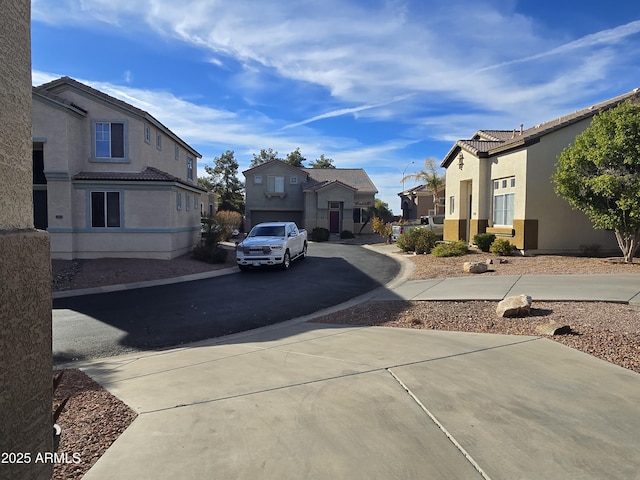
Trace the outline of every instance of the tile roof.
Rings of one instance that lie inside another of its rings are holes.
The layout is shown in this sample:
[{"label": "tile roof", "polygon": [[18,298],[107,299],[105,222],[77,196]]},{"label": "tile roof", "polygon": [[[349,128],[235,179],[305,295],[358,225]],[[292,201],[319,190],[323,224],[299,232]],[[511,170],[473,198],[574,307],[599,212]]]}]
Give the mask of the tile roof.
[{"label": "tile roof", "polygon": [[627,100],[640,100],[640,89],[636,88],[632,91],[561,117],[539,124],[527,129],[509,131],[505,130],[479,130],[471,140],[458,140],[449,151],[439,166],[446,168],[452,163],[459,149],[465,150],[481,158],[491,156],[498,153],[525,146],[536,142],[540,137],[592,117],[598,113],[614,107]]},{"label": "tile roof", "polygon": [[179,183],[205,192],[207,190],[194,183],[191,183],[162,171],[152,167],[148,167],[140,172],[80,172],[73,176],[73,180],[96,181],[120,181],[143,182],[153,181],[156,182],[166,182]]},{"label": "tile roof", "polygon": [[[364,169],[360,168],[351,169],[341,168],[302,168],[302,170],[308,174],[313,183],[320,183],[339,182],[350,186],[360,192],[367,193],[377,193],[378,191],[376,187]],[[313,184],[310,180],[309,185]]]}]

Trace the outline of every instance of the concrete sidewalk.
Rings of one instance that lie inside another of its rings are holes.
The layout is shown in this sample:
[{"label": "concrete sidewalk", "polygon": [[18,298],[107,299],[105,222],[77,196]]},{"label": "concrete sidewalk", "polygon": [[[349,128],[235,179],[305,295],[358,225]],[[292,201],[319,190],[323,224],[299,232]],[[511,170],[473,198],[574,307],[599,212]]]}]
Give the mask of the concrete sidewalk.
[{"label": "concrete sidewalk", "polygon": [[[640,375],[544,338],[373,327],[347,327],[308,322],[309,317],[176,349],[95,360],[76,365],[139,413],[137,418],[83,478],[87,480],[136,479],[449,479],[640,479]],[[471,299],[499,300],[523,292],[538,300],[602,300],[640,304],[639,276],[600,275],[540,276],[469,277],[406,282],[401,278],[358,299],[460,300]]]},{"label": "concrete sidewalk", "polygon": [[293,322],[282,325],[164,352],[104,359],[84,364],[82,369],[137,411],[139,416],[85,476],[85,480],[137,479],[393,479],[540,479],[640,479],[640,375],[543,338],[368,327],[360,328]]}]

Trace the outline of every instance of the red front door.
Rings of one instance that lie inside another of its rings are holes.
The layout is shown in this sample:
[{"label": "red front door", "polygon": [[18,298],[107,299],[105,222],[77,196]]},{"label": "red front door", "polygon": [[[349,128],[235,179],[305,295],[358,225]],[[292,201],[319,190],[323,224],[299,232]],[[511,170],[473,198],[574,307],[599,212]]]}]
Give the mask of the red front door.
[{"label": "red front door", "polygon": [[340,212],[337,210],[332,210],[328,213],[330,214],[329,223],[329,227],[330,233],[341,233],[339,232],[339,228]]}]

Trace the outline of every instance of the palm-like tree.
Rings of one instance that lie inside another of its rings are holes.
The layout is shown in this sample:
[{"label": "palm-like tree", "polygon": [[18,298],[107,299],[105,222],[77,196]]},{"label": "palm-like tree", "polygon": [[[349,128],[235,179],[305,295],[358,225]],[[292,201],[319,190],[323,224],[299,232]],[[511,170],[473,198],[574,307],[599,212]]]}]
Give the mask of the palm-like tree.
[{"label": "palm-like tree", "polygon": [[416,173],[405,175],[402,179],[402,181],[411,180],[424,184],[432,193],[435,212],[438,213],[438,192],[445,183],[445,178],[439,174],[436,165],[436,159],[432,157],[424,159],[424,169]]}]

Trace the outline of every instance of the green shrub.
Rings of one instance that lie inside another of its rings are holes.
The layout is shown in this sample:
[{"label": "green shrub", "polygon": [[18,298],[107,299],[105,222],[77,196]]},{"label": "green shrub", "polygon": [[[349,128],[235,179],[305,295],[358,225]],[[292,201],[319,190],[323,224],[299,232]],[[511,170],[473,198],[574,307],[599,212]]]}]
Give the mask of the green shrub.
[{"label": "green shrub", "polygon": [[496,238],[494,234],[488,233],[480,233],[473,236],[473,242],[481,251],[485,252],[489,252],[491,244],[495,241]]},{"label": "green shrub", "polygon": [[465,255],[468,251],[468,247],[465,241],[459,240],[461,241],[439,243],[431,250],[431,254],[436,257],[443,257],[460,256]]},{"label": "green shrub", "polygon": [[495,239],[490,246],[490,252],[499,255],[506,255],[504,256],[512,255],[515,247],[506,239],[500,238]]},{"label": "green shrub", "polygon": [[435,245],[438,237],[432,231],[427,228],[416,227],[409,230],[405,233],[399,236],[397,240],[397,247],[406,252],[413,251],[419,254],[430,253],[432,249]]},{"label": "green shrub", "polygon": [[206,243],[198,245],[193,249],[192,254],[192,258],[209,263],[223,263],[226,261],[228,254],[228,250],[223,248],[216,244],[207,245]]},{"label": "green shrub", "polygon": [[330,233],[328,229],[321,227],[315,227],[312,231],[311,236],[311,240],[318,242],[328,241],[330,236]]},{"label": "green shrub", "polygon": [[343,230],[340,234],[340,238],[342,239],[346,239],[355,238],[354,234],[351,231],[347,230]]}]

